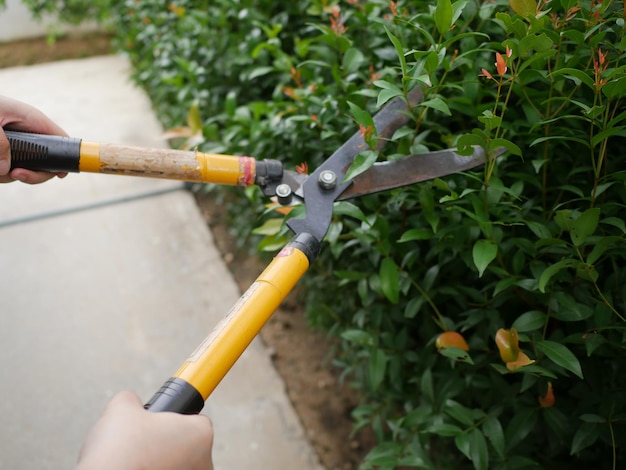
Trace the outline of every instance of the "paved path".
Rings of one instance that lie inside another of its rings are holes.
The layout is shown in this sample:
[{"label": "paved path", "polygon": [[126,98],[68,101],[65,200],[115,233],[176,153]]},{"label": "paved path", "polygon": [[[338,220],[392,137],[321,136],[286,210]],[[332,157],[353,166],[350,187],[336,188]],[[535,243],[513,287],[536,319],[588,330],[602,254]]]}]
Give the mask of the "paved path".
[{"label": "paved path", "polygon": [[[0,417],[0,470],[71,469],[83,439],[109,399],[120,389],[134,390],[146,401],[179,366],[239,298],[237,287],[221,258],[190,194],[177,182],[104,175],[76,174],[33,187],[17,183],[0,186]],[[128,82],[129,70],[126,60],[116,55],[0,70],[0,93],[34,104],[64,128],[70,135],[93,141],[157,147],[163,146],[160,128],[143,93]],[[216,469],[302,470],[321,469],[262,343],[256,339],[208,401],[203,411],[213,419],[216,435],[214,454]]]}]

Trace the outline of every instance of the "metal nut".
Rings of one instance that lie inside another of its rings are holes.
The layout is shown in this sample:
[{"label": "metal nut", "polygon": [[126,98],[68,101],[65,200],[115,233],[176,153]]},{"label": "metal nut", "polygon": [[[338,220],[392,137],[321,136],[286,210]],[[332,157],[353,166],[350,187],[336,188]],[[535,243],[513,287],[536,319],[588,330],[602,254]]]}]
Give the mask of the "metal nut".
[{"label": "metal nut", "polygon": [[321,172],[319,176],[318,183],[321,188],[325,190],[331,190],[335,188],[337,184],[337,177],[334,171],[326,170]]},{"label": "metal nut", "polygon": [[282,183],[277,186],[275,191],[278,201],[282,205],[287,205],[291,202],[292,198],[292,192],[291,187],[287,184]]}]

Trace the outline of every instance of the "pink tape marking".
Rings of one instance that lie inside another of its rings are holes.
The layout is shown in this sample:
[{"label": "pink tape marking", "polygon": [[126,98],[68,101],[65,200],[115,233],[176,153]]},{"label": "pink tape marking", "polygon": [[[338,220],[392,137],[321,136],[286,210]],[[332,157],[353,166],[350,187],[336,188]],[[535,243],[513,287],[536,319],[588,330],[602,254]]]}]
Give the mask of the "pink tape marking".
[{"label": "pink tape marking", "polygon": [[256,175],[255,174],[255,169],[256,167],[254,158],[249,157],[239,157],[239,163],[240,171],[241,175],[239,179],[238,184],[242,186],[249,186],[254,184]]}]

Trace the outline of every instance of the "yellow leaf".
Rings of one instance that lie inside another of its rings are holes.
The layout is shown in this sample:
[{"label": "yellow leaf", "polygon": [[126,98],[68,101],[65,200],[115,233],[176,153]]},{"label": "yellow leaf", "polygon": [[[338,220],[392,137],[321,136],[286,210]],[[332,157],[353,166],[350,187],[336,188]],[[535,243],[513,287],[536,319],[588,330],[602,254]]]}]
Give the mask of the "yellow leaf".
[{"label": "yellow leaf", "polygon": [[551,382],[548,382],[548,386],[547,391],[545,396],[539,396],[538,399],[540,406],[544,408],[549,408],[555,405],[555,397],[552,384]]},{"label": "yellow leaf", "polygon": [[520,351],[515,361],[507,362],[506,365],[507,369],[513,372],[522,367],[535,363],[535,361],[530,359],[525,353]]},{"label": "yellow leaf", "polygon": [[500,356],[503,362],[508,363],[516,361],[520,352],[519,349],[519,339],[517,331],[513,328],[509,330],[501,328],[496,332],[495,341],[499,350]]},{"label": "yellow leaf", "polygon": [[200,114],[198,103],[194,103],[189,110],[187,117],[187,121],[188,125],[192,132],[194,134],[202,130],[202,120]]},{"label": "yellow leaf", "polygon": [[456,332],[452,331],[448,331],[439,335],[436,341],[436,346],[438,350],[449,347],[455,347],[465,351],[469,351],[469,347],[467,343],[462,335]]}]

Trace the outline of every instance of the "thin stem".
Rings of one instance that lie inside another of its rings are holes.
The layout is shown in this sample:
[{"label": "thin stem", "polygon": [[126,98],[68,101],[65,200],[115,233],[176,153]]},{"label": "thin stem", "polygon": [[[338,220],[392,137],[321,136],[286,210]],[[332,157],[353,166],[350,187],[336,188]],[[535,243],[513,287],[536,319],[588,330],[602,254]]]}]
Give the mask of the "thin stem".
[{"label": "thin stem", "polygon": [[612,418],[615,407],[615,402],[613,402],[611,409],[611,411],[608,418],[608,424],[611,438],[612,450],[612,455],[613,459],[612,470],[616,470],[616,465],[617,461],[616,454],[616,447],[614,431],[612,424]]},{"label": "thin stem", "polygon": [[437,317],[437,323],[441,328],[445,330],[445,321],[441,313],[435,304],[425,291],[416,281],[412,281],[412,284],[420,293],[426,300],[431,307],[435,313]]}]

